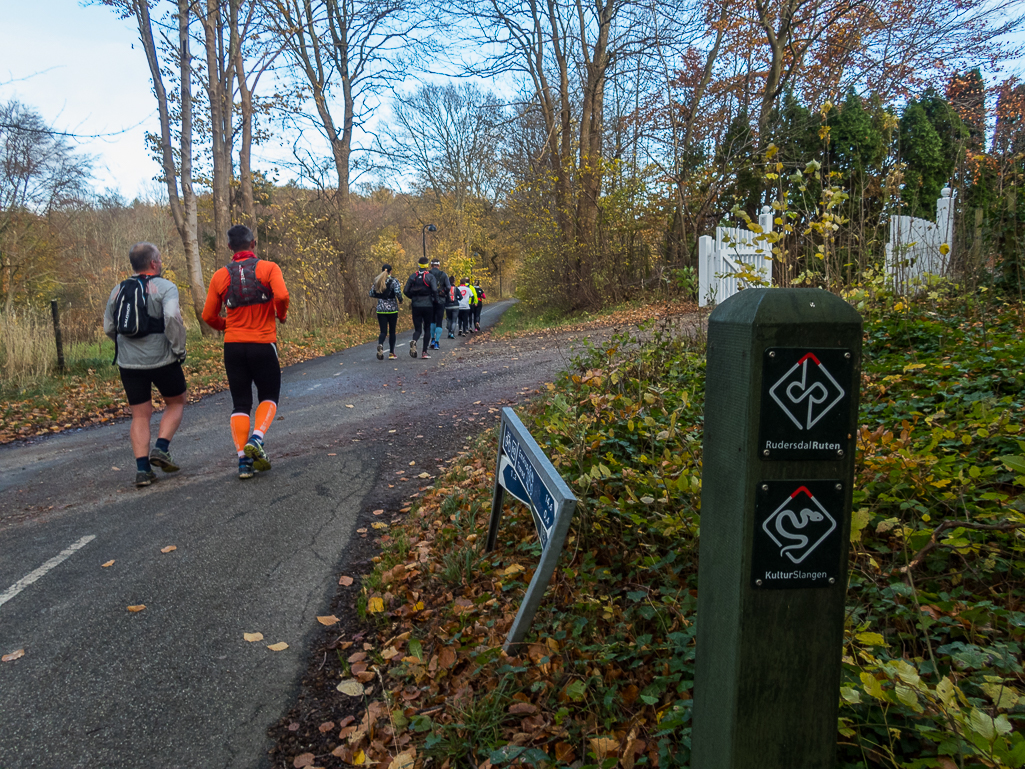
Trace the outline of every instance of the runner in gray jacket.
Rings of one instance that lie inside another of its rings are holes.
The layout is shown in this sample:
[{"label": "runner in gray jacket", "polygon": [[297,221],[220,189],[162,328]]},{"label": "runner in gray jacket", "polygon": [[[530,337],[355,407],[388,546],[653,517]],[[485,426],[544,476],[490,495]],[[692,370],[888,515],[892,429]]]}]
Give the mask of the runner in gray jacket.
[{"label": "runner in gray jacket", "polygon": [[[157,478],[151,466],[160,467],[165,473],[179,470],[169,452],[169,444],[181,422],[186,398],[186,387],[182,364],[186,356],[186,331],[181,315],[178,290],[172,282],[160,277],[162,262],[159,250],[152,243],[142,242],[131,247],[129,257],[135,276],[142,276],[145,283],[148,314],[151,318],[163,318],[164,332],[134,338],[118,335],[114,309],[121,286],[115,286],[108,301],[104,315],[104,333],[116,342],[116,361],[132,415],[130,438],[137,464],[135,486],[148,486]],[[165,403],[155,447],[150,451],[150,424],[152,413],[151,389],[155,384]]]}]

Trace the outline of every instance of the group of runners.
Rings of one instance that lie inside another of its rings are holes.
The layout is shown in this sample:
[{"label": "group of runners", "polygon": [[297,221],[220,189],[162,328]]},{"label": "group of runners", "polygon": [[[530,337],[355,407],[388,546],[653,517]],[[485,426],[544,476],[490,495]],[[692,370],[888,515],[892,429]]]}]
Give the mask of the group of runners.
[{"label": "group of runners", "polygon": [[[154,244],[143,242],[131,247],[129,257],[134,274],[112,290],[104,315],[104,332],[115,341],[115,357],[132,415],[130,438],[136,461],[136,486],[145,487],[156,481],[155,467],[169,473],[180,470],[170,454],[170,442],[181,423],[186,397],[186,385],[182,364],[186,360],[185,333],[177,287],[162,276],[161,254]],[[286,322],[290,298],[279,265],[256,258],[256,237],[249,228],[239,224],[228,230],[228,243],[233,253],[232,262],[213,274],[202,313],[203,322],[224,333],[224,361],[232,402],[230,433],[237,453],[239,479],[248,479],[272,467],[263,442],[275,417],[282,382],[277,350],[277,324]],[[150,449],[151,390],[155,386],[166,402],[154,447]],[[256,418],[252,421],[254,383],[257,391]]]},{"label": "group of runners", "polygon": [[376,311],[380,328],[377,350],[377,360],[385,359],[384,346],[386,339],[389,346],[388,359],[395,359],[397,316],[404,296],[410,300],[414,330],[409,346],[409,354],[416,359],[418,355],[418,342],[423,337],[423,348],[419,355],[420,359],[430,359],[430,349],[438,350],[446,327],[449,339],[478,332],[485,294],[479,283],[472,283],[464,277],[456,284],[442,269],[438,258],[429,261],[424,257],[418,261],[417,270],[409,275],[403,287],[392,274],[392,265],[385,263],[370,288],[369,296],[377,299]]},{"label": "group of runners", "polygon": [[[182,421],[187,389],[182,363],[186,360],[186,334],[177,287],[162,276],[162,258],[158,248],[150,242],[135,243],[128,254],[134,275],[113,288],[104,312],[104,331],[115,343],[115,359],[131,412],[130,440],[136,461],[135,486],[146,487],[158,479],[154,467],[170,474],[180,469],[171,455],[170,444]],[[230,263],[216,271],[211,279],[202,314],[203,321],[213,329],[224,332],[224,362],[232,403],[230,434],[237,454],[239,479],[247,479],[272,467],[263,441],[276,416],[281,386],[281,373],[277,348],[277,324],[286,322],[290,297],[279,265],[256,257],[256,236],[246,225],[235,225],[228,232],[228,244],[234,254]],[[409,354],[416,359],[418,342],[423,337],[422,359],[430,359],[429,349],[439,349],[447,318],[448,339],[479,332],[484,291],[464,278],[455,285],[436,259],[430,265],[424,257],[402,288],[385,263],[369,291],[376,300],[380,331],[376,358],[384,359],[384,342],[388,337],[392,360],[395,356],[397,314],[404,295],[411,300],[414,328]],[[159,391],[165,402],[154,447],[150,448],[153,386]],[[257,394],[254,418],[253,385]]]}]

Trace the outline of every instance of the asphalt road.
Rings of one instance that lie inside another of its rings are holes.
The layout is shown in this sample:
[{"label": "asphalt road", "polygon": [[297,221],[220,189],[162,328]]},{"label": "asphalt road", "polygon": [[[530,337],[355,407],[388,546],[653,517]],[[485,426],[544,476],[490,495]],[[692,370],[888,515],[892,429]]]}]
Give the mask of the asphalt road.
[{"label": "asphalt road", "polygon": [[[507,342],[499,350],[462,339],[445,340],[442,354],[425,361],[408,357],[408,335],[399,335],[399,361],[377,362],[370,344],[285,369],[279,416],[266,440],[274,469],[249,481],[239,481],[228,429],[230,398],[224,392],[187,407],[184,423],[171,447],[182,470],[145,489],[135,489],[127,422],[70,432],[25,444],[0,447],[0,655],[24,649],[24,658],[0,664],[0,769],[95,767],[268,767],[267,728],[286,712],[297,691],[318,616],[327,610],[339,575],[349,571],[357,520],[384,496],[416,491],[416,481],[398,484],[398,468],[436,473],[445,450],[458,450],[464,428],[476,429],[495,417],[488,405],[506,403],[553,375],[569,358],[568,346],[558,344],[524,351]],[[491,325],[509,303],[486,306],[482,325]],[[444,446],[424,438],[424,433],[450,436]],[[465,420],[452,432],[449,421],[457,410]],[[246,642],[243,633],[263,633],[263,641]],[[280,641],[290,648],[275,652],[266,647]],[[142,604],[147,608],[133,614],[126,607]]]}]

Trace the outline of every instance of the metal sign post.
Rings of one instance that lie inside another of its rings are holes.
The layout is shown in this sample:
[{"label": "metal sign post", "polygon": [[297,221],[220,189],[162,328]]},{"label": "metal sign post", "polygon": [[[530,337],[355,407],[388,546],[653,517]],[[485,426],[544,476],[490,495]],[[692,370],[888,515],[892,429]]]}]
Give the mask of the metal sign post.
[{"label": "metal sign post", "polygon": [[747,289],[719,305],[709,317],[701,513],[697,648],[692,765],[695,769],[833,769],[835,757],[863,322],[857,312],[839,297],[819,289]]},{"label": "metal sign post", "polygon": [[527,505],[530,509],[543,550],[538,566],[524,596],[524,600],[509,632],[504,648],[508,652],[524,639],[558,561],[577,501],[570,489],[511,408],[505,407],[502,411],[493,500],[486,550],[493,552],[497,539],[505,491]]}]

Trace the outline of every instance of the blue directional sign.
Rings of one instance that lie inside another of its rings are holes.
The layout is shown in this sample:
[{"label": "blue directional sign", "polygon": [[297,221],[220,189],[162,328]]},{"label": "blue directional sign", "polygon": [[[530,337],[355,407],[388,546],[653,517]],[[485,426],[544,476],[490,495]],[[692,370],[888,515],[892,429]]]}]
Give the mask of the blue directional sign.
[{"label": "blue directional sign", "polygon": [[567,485],[511,408],[503,408],[495,476],[495,485],[487,544],[487,551],[495,550],[505,492],[529,507],[542,547],[542,555],[509,633],[504,647],[507,652],[523,641],[559,558],[577,501]]},{"label": "blue directional sign", "polygon": [[555,498],[542,480],[540,475],[532,463],[529,454],[521,445],[515,433],[511,430],[503,429],[500,481],[501,485],[515,497],[529,506],[543,547],[547,546],[555,522],[556,506]]}]

